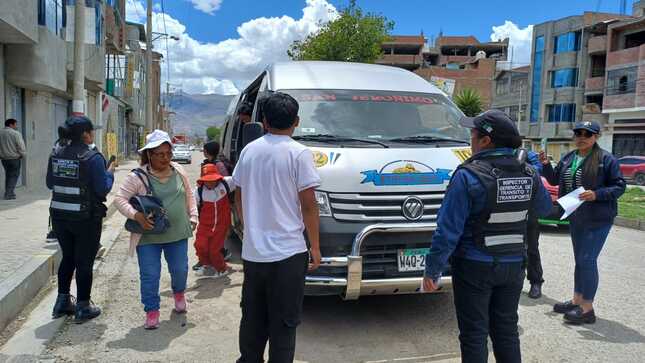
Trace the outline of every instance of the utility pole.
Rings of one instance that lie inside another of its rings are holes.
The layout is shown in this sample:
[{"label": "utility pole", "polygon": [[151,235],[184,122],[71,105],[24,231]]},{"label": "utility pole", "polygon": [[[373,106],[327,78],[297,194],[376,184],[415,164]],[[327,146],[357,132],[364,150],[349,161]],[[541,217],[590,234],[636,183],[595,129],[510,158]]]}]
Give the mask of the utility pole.
[{"label": "utility pole", "polygon": [[85,66],[85,48],[85,1],[76,1],[74,15],[74,57],[73,88],[73,94],[72,115],[85,115],[85,96],[84,92]]},{"label": "utility pole", "polygon": [[153,125],[153,113],[152,84],[151,80],[152,76],[152,38],[153,34],[152,25],[152,0],[147,0],[147,10],[146,41],[146,101],[145,124],[145,132],[148,133],[152,131]]}]

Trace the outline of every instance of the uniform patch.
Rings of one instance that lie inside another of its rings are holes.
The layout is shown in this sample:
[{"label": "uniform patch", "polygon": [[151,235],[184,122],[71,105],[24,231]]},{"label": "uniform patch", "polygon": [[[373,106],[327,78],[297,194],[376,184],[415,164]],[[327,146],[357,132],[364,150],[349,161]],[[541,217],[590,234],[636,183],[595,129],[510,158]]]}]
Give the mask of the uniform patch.
[{"label": "uniform patch", "polygon": [[72,160],[52,158],[52,172],[54,176],[62,178],[73,179],[79,179],[80,169],[80,160]]},{"label": "uniform patch", "polygon": [[522,202],[530,201],[533,187],[533,179],[529,177],[520,177],[518,178],[502,178],[497,180],[497,203]]}]

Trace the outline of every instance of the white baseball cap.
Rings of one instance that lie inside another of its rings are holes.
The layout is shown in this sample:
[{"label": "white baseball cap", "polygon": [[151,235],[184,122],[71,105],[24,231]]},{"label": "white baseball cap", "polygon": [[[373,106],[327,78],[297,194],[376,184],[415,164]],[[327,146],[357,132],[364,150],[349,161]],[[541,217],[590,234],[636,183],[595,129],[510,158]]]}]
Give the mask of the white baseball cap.
[{"label": "white baseball cap", "polygon": [[157,129],[150,133],[146,137],[146,143],[144,147],[138,150],[143,153],[143,151],[156,148],[164,143],[169,143],[172,147],[172,142],[170,137],[168,133],[164,131]]}]

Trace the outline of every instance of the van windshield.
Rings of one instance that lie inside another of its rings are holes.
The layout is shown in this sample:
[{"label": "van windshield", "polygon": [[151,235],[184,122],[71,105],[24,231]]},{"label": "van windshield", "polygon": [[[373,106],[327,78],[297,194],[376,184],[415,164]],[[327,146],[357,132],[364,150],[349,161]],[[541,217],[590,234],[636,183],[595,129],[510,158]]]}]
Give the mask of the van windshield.
[{"label": "van windshield", "polygon": [[470,139],[468,130],[459,125],[459,121],[463,115],[445,96],[438,94],[380,91],[340,90],[280,90],[293,96],[299,103],[300,126],[295,130],[294,136],[319,135],[334,135],[339,137],[381,139],[385,140],[418,136],[431,136],[466,141]]}]

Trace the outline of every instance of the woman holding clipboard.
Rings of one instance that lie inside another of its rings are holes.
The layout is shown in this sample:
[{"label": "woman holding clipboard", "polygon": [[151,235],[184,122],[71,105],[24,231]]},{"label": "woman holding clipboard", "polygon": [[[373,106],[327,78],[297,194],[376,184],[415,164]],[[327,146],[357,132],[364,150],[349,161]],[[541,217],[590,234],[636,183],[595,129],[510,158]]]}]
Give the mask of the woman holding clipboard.
[{"label": "woman holding clipboard", "polygon": [[626,186],[615,157],[607,151],[600,148],[597,141],[600,136],[600,125],[595,122],[578,122],[573,129],[576,150],[564,155],[554,171],[544,152],[540,152],[540,160],[543,165],[543,175],[552,185],[559,185],[559,196],[563,196],[580,187],[586,189],[578,197],[584,202],[570,217],[570,230],[575,258],[574,293],[571,300],[554,305],[554,311],[563,314],[566,321],[576,324],[593,324],[596,320],[593,303],[599,282],[597,260],[617,214],[617,199],[624,193]]}]

